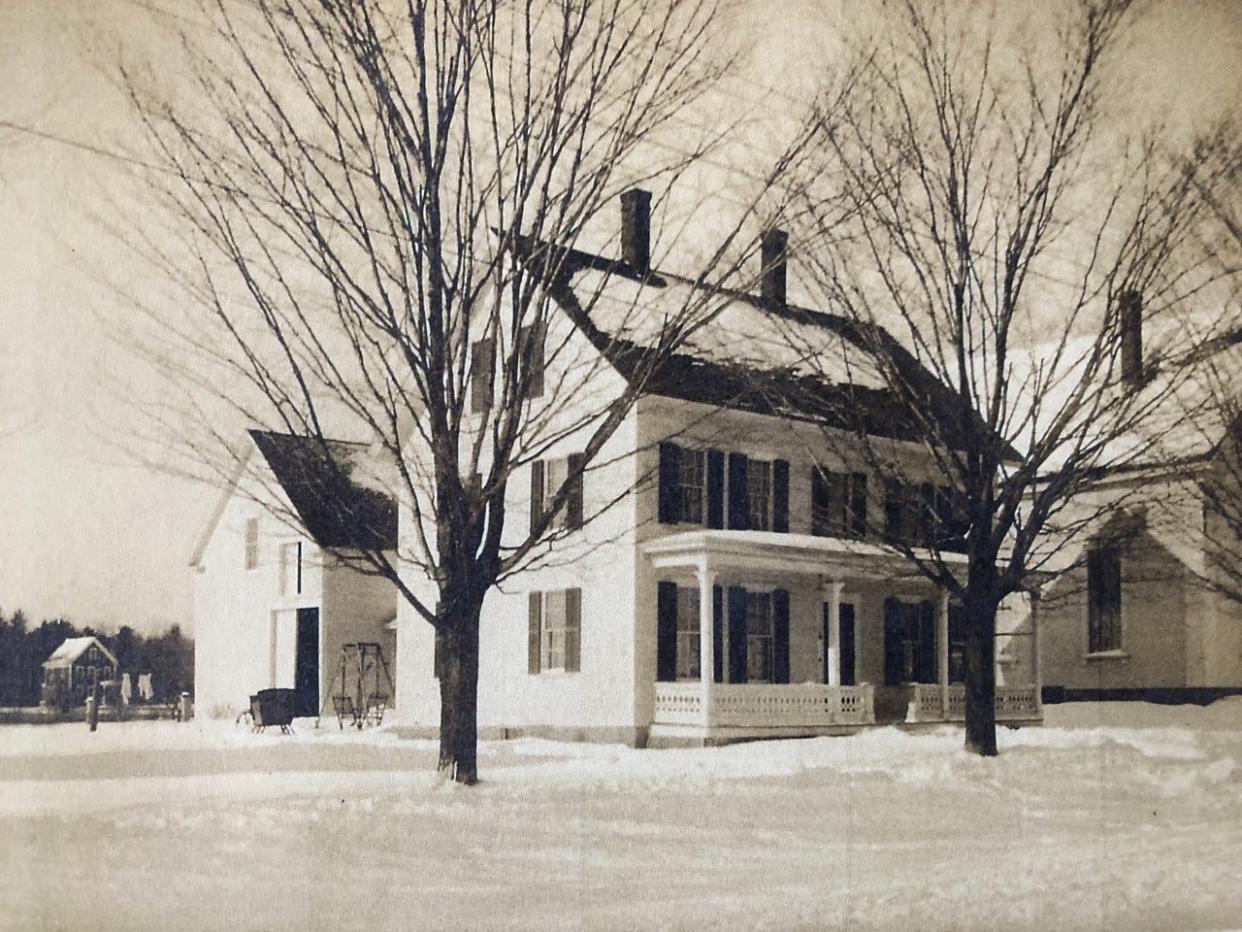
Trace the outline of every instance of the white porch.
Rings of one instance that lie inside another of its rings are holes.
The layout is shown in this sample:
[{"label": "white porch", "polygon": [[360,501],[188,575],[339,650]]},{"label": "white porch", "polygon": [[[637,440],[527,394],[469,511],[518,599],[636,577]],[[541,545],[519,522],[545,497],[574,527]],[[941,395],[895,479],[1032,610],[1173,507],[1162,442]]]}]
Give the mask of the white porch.
[{"label": "white porch", "polygon": [[[652,739],[714,743],[754,737],[849,733],[876,724],[964,721],[965,693],[962,684],[950,681],[950,599],[913,575],[903,557],[883,545],[859,541],[764,532],[697,530],[669,535],[647,543],[645,553],[662,581],[697,588],[698,625],[692,638],[699,655],[688,680],[683,662],[676,682],[666,678],[654,683]],[[722,663],[719,639],[733,638],[729,624],[722,624],[720,586],[787,586],[800,610],[785,637],[785,650],[794,653],[782,665],[789,682],[730,682],[732,663]],[[1032,599],[1029,630],[1011,637],[1006,665],[1012,667],[1015,646],[1024,654],[1021,671],[998,668],[996,699],[997,721],[1010,724],[1039,722],[1042,718],[1038,672],[1038,602]],[[880,608],[886,594],[918,598],[926,611],[923,633],[929,633],[934,605],[934,677],[930,676],[932,643],[925,639],[921,649],[922,673],[935,682],[895,681],[887,625]],[[848,608],[849,637],[842,639],[842,607]],[[818,621],[817,605],[822,605],[822,628],[813,635],[808,627]]]}]

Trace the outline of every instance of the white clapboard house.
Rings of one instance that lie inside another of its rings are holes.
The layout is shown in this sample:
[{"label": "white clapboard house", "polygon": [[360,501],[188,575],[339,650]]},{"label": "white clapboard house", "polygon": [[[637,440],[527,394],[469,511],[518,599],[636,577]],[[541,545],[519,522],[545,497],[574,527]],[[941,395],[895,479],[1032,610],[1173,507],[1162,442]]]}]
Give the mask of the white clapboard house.
[{"label": "white clapboard house", "polygon": [[390,663],[395,653],[395,589],[390,581],[360,572],[343,557],[359,547],[396,552],[397,514],[393,500],[370,483],[366,446],[329,440],[327,450],[314,438],[256,430],[248,433],[249,450],[235,478],[224,491],[192,557],[195,652],[195,702],[200,715],[231,716],[248,707],[249,697],[261,689],[279,687],[296,689],[295,715],[312,716],[333,706],[326,701],[346,643],[379,643]]},{"label": "white clapboard house", "polygon": [[[842,317],[786,306],[783,233],[766,236],[762,295],[718,292],[719,314],[647,383],[647,392],[588,470],[565,512],[570,532],[549,560],[488,594],[482,610],[478,712],[481,737],[532,735],[633,744],[718,743],[745,737],[842,733],[885,722],[959,720],[963,717],[962,652],[954,607],[885,542],[885,536],[949,532],[922,528],[920,496],[935,495],[937,475],[923,448],[896,435],[888,439],[914,475],[925,462],[925,481],[909,487],[885,487],[840,440],[828,444],[820,422],[845,395],[865,406],[879,437],[893,432],[888,399],[866,350]],[[606,309],[637,306],[658,317],[663,301],[675,314],[696,284],[648,266],[649,199],[633,190],[622,197],[622,259],[572,252],[551,287],[564,314],[548,324],[548,340],[579,365],[596,353],[590,384],[573,393],[595,407],[629,377],[634,336],[608,331]],[[433,629],[406,605],[398,609],[399,722],[405,735],[432,735],[440,722]],[[1025,645],[1024,661],[1001,669],[997,716],[1013,724],[1041,719],[1033,636],[1007,641]],[[521,523],[570,464],[581,438],[570,435],[530,470],[529,481],[509,482],[508,521]],[[781,368],[776,324],[801,330],[838,363],[836,380],[793,376]],[[430,584],[410,565],[406,583],[434,599]],[[573,377],[549,357],[546,385]],[[486,392],[490,374],[482,371],[479,391]],[[411,533],[403,510],[401,534]]]}]

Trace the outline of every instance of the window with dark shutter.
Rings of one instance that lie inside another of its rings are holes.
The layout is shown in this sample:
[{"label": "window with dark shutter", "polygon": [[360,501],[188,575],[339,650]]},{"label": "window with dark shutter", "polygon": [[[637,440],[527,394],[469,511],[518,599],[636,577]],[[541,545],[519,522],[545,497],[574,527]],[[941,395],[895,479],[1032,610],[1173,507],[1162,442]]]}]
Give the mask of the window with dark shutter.
[{"label": "window with dark shutter", "polygon": [[1088,575],[1088,595],[1089,651],[1093,653],[1105,651],[1120,650],[1122,646],[1121,633],[1121,564],[1120,551],[1114,547],[1089,550],[1087,563]]},{"label": "window with dark shutter", "polygon": [[659,447],[658,486],[658,519],[661,524],[676,524],[680,519],[680,449],[677,445],[667,442],[660,442]]},{"label": "window with dark shutter", "polygon": [[748,460],[746,480],[747,510],[747,528],[757,530],[769,530],[772,526],[772,464],[766,461]]},{"label": "window with dark shutter", "polygon": [[702,450],[680,448],[680,454],[678,476],[678,522],[700,525],[704,524],[704,503],[706,491],[705,456]]},{"label": "window with dark shutter", "polygon": [[886,541],[895,543],[903,540],[902,526],[904,507],[904,485],[897,480],[888,478],[885,483],[885,495],[884,512],[885,516],[884,533]]},{"label": "window with dark shutter", "polygon": [[495,343],[492,337],[476,341],[472,347],[470,396],[472,412],[480,412],[490,407],[492,400],[492,392],[495,362]]},{"label": "window with dark shutter", "polygon": [[677,587],[676,679],[684,681],[696,681],[700,679],[700,600],[698,587]]}]

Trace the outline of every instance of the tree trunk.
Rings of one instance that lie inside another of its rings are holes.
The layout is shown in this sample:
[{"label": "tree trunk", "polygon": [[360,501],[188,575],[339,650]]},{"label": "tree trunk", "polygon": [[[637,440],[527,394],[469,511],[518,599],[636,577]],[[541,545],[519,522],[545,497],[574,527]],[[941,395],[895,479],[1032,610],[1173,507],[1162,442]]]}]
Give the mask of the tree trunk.
[{"label": "tree trunk", "polygon": [[965,747],[967,751],[983,756],[997,756],[995,705],[995,665],[996,605],[992,600],[972,599],[968,596],[964,608],[966,616],[965,647]]},{"label": "tree trunk", "polygon": [[480,603],[464,609],[458,617],[448,617],[442,636],[443,654],[440,669],[440,744],[438,770],[447,772],[454,781],[471,786],[477,782],[477,706]]}]

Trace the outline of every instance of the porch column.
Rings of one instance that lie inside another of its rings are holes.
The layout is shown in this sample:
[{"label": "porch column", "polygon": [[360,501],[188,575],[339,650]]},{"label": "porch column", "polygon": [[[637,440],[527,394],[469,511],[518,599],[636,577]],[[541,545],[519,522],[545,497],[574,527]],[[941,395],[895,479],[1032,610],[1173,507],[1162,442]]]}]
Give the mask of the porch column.
[{"label": "porch column", "polygon": [[711,724],[712,697],[714,683],[714,587],[717,573],[704,562],[696,569],[699,586],[700,614],[699,622],[701,695],[703,722],[705,728]]},{"label": "porch column", "polygon": [[949,594],[946,589],[940,589],[936,605],[935,626],[938,682],[940,687],[942,706],[942,717],[947,719],[949,708],[949,626],[948,618]]},{"label": "porch column", "polygon": [[1030,616],[1031,630],[1030,634],[1031,662],[1031,673],[1034,689],[1035,709],[1042,714],[1042,679],[1040,665],[1039,632],[1039,624],[1040,594],[1037,590],[1033,590],[1029,593],[1030,605]]},{"label": "porch column", "polygon": [[841,683],[840,618],[840,605],[844,582],[835,580],[824,585],[824,593],[828,606],[828,621],[827,642],[825,646],[828,675],[828,685],[840,687]]}]

